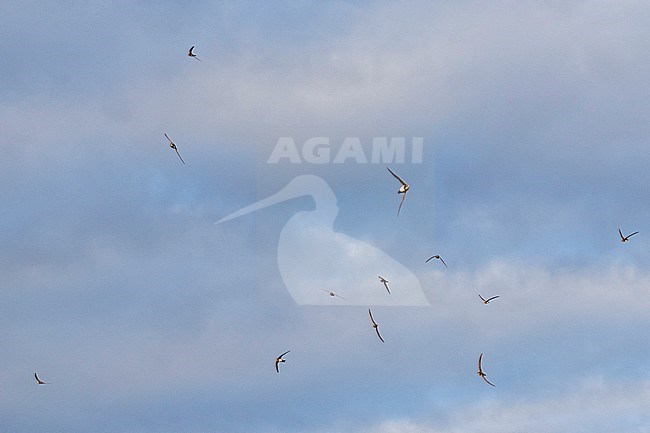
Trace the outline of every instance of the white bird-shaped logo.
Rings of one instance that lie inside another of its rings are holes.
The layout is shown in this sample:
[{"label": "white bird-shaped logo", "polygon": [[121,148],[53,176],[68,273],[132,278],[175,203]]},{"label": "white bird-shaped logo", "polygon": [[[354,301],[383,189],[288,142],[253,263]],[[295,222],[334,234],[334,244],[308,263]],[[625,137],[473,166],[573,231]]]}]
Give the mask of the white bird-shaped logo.
[{"label": "white bird-shaped logo", "polygon": [[[418,279],[409,269],[376,247],[347,235],[333,230],[338,210],[336,197],[326,181],[315,175],[302,175],[293,179],[280,191],[221,219],[217,224],[284,201],[303,196],[311,196],[315,203],[315,210],[296,212],[281,229],[277,250],[278,269],[285,285],[295,302],[301,305],[323,305],[322,298],[319,294],[323,287],[346,287],[346,305],[395,305],[426,306],[430,305],[424,294]],[[400,282],[400,297],[387,297],[377,290],[371,278],[367,270],[379,268]]]}]

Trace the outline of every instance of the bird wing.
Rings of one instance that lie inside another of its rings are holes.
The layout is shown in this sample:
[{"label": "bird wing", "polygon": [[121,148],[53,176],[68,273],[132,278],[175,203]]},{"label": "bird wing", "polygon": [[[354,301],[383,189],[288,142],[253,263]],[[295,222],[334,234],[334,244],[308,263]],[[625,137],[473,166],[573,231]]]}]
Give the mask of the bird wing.
[{"label": "bird wing", "polygon": [[442,258],[440,258],[441,262],[446,266],[444,267],[448,267],[445,262]]},{"label": "bird wing", "polygon": [[385,343],[385,342],[379,332],[378,327],[375,327],[375,330],[380,340]]},{"label": "bird wing", "polygon": [[383,283],[389,294],[391,294],[390,290],[388,286],[387,281],[384,281]]},{"label": "bird wing", "polygon": [[425,263],[427,263],[434,258],[436,257],[434,256],[436,255],[432,256],[425,261]]},{"label": "bird wing", "polygon": [[627,236],[627,238],[631,238],[630,237],[639,233],[639,231],[635,231],[637,232],[632,233]]},{"label": "bird wing", "polygon": [[478,293],[479,298],[484,302],[487,302],[486,299],[485,299],[479,294]]},{"label": "bird wing", "polygon": [[170,143],[170,144],[174,144],[172,140],[170,139],[166,133],[164,133],[165,137],[167,138]]},{"label": "bird wing", "polygon": [[375,324],[376,326],[376,322],[375,322],[371,312],[371,310],[369,307],[369,315],[371,320],[374,326]]},{"label": "bird wing", "polygon": [[280,359],[285,355],[291,351],[292,350],[289,350],[281,354],[278,358],[279,359]]},{"label": "bird wing", "polygon": [[174,149],[179,157],[183,164],[185,164],[185,163],[179,152],[177,148],[175,147]]},{"label": "bird wing", "polygon": [[399,216],[402,205],[406,197],[406,191],[403,195],[398,208],[398,212],[397,215]]},{"label": "bird wing", "polygon": [[479,373],[483,373],[482,368],[482,359],[483,353],[481,353],[478,360],[478,367]]},{"label": "bird wing", "polygon": [[195,47],[196,46],[192,46],[189,50],[188,55],[192,56],[193,54],[193,52],[192,52]]},{"label": "bird wing", "polygon": [[403,185],[406,186],[409,185],[405,182],[389,168],[387,166],[388,171]]},{"label": "bird wing", "polygon": [[618,231],[621,238],[622,239],[624,239],[624,237],[619,227]]},{"label": "bird wing", "polygon": [[490,302],[492,300],[501,297],[499,296],[494,296],[489,298],[488,298],[486,302]]},{"label": "bird wing", "polygon": [[493,383],[489,382],[485,376],[481,376],[485,382],[494,387],[496,386]]},{"label": "bird wing", "polygon": [[37,373],[34,373],[34,378],[35,376],[36,381],[40,383],[41,382],[37,375]]},{"label": "bird wing", "polygon": [[275,368],[277,373],[279,373],[279,366],[278,368],[279,363],[279,359],[276,359],[275,364]]}]

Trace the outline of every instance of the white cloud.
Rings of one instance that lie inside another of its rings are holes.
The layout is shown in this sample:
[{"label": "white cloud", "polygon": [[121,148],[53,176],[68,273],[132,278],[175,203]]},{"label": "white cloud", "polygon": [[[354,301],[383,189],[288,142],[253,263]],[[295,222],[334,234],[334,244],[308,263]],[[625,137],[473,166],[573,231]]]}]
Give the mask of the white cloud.
[{"label": "white cloud", "polygon": [[423,415],[424,421],[404,419],[383,421],[368,429],[361,429],[357,432],[396,433],[517,433],[523,432],[534,433],[576,432],[603,433],[614,431],[643,433],[650,431],[650,417],[646,408],[650,400],[650,382],[646,379],[631,382],[606,380],[600,377],[586,379],[577,383],[567,382],[564,392],[538,399],[522,398],[510,395],[506,398],[496,398],[486,399],[464,408],[456,408],[446,415],[449,421],[438,422]]}]

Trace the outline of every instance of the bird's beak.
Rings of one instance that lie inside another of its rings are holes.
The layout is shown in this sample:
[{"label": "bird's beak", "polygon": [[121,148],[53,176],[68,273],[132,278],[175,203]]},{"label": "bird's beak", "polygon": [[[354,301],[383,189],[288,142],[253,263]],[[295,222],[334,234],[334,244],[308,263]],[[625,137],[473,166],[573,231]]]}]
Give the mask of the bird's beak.
[{"label": "bird's beak", "polygon": [[232,213],[215,222],[215,224],[219,224],[235,218],[237,218],[247,214],[288,200],[306,195],[312,195],[309,182],[299,182],[298,179],[305,176],[300,176],[291,181],[280,191],[268,197]]}]

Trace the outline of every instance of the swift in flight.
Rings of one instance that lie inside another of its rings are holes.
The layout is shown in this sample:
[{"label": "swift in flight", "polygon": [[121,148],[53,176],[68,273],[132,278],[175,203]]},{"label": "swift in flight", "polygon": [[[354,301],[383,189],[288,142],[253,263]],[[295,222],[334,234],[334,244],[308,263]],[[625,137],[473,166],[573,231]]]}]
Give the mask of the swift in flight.
[{"label": "swift in flight", "polygon": [[167,139],[168,139],[170,147],[175,151],[182,162],[184,165],[185,163],[179,152],[175,143],[170,139],[166,133],[164,134]]},{"label": "swift in flight", "polygon": [[397,215],[399,216],[400,211],[403,203],[406,197],[406,195],[409,189],[410,189],[410,185],[407,183],[387,167],[388,171],[401,183],[401,186],[398,191],[398,194],[403,194],[402,198],[399,205]]},{"label": "swift in flight", "polygon": [[499,296],[494,296],[487,299],[483,298],[479,293],[479,297],[483,302],[484,304],[488,304],[491,300],[501,297]]},{"label": "swift in flight", "polygon": [[620,229],[618,231],[621,238],[621,242],[625,243],[625,242],[629,241],[629,238],[639,233],[638,231],[632,233],[626,236],[623,235]]},{"label": "swift in flight", "polygon": [[279,363],[283,363],[287,361],[282,357],[284,356],[291,351],[289,350],[285,352],[277,357],[275,363],[275,368],[277,373],[279,373]]},{"label": "swift in flight", "polygon": [[495,385],[488,381],[485,374],[482,369],[482,359],[483,353],[481,353],[478,360],[478,370],[477,374],[487,383],[492,386],[495,387]]},{"label": "swift in flight", "polygon": [[435,259],[439,260],[446,266],[444,267],[448,267],[445,262],[441,257],[440,255],[434,255],[426,260],[425,263],[428,263],[430,260]]},{"label": "swift in flight", "polygon": [[385,342],[380,334],[378,329],[378,325],[374,320],[373,316],[372,315],[371,309],[369,307],[369,313],[373,328],[374,328],[379,338],[382,342]]}]

